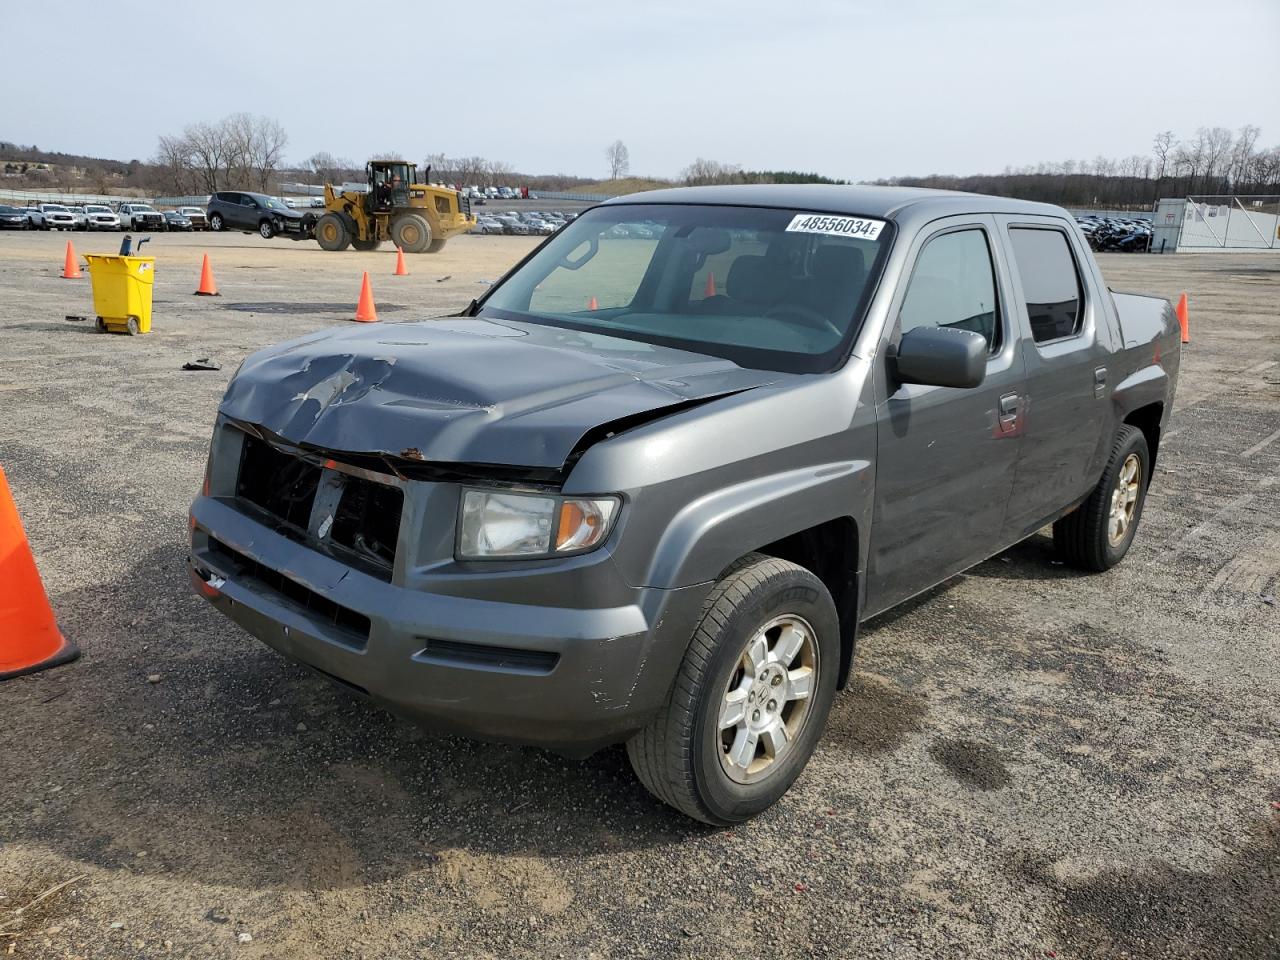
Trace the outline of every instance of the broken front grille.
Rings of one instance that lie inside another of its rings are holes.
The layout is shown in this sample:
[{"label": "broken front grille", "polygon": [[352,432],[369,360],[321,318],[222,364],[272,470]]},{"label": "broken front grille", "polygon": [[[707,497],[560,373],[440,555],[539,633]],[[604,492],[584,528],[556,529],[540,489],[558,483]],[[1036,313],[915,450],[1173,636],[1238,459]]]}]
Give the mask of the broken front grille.
[{"label": "broken front grille", "polygon": [[363,648],[368,640],[371,624],[369,617],[336,603],[210,536],[208,543],[210,555],[229,568],[229,572],[240,579],[250,581],[260,589],[266,589],[278,594],[314,618],[327,624],[357,648]]},{"label": "broken front grille", "polygon": [[283,450],[255,436],[245,434],[236,491],[237,500],[253,514],[281,534],[387,581],[391,578],[403,505],[403,491],[398,487],[358,477],[327,466],[323,462]]}]

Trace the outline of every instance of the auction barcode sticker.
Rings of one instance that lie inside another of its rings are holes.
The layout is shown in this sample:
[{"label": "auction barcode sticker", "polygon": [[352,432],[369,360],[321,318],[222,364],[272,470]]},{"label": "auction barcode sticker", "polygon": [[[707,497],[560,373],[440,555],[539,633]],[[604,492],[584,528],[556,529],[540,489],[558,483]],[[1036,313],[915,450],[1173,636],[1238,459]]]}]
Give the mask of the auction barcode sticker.
[{"label": "auction barcode sticker", "polygon": [[884,221],[854,217],[844,217],[809,214],[797,214],[786,228],[786,232],[802,232],[817,233],[871,240],[876,240],[884,225]]}]

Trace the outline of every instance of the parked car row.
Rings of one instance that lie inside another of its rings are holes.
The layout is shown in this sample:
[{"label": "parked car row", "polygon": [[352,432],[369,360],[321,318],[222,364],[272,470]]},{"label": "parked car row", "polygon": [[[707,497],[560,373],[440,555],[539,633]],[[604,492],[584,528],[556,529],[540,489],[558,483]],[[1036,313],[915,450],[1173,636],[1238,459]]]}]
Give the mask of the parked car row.
[{"label": "parked car row", "polygon": [[1117,252],[1148,252],[1153,234],[1152,220],[1146,217],[1125,218],[1096,215],[1076,216],[1076,221],[1091,248],[1096,251]]},{"label": "parked car row", "polygon": [[0,204],[0,228],[11,229],[103,231],[155,231],[176,230],[185,231],[209,229],[204,210],[198,207],[181,207],[176,210],[161,212],[148,203],[140,201],[121,201],[114,209],[104,204],[67,205],[55,203],[43,203],[20,207]]},{"label": "parked car row", "polygon": [[529,195],[527,191],[517,188],[506,186],[490,186],[486,187],[464,186],[460,190],[464,197],[477,200],[506,199],[519,199]]},{"label": "parked car row", "polygon": [[549,235],[578,216],[575,212],[564,213],[557,211],[548,212],[536,211],[508,211],[504,213],[492,214],[480,214],[477,219],[477,225],[469,232],[477,234],[532,235]]}]

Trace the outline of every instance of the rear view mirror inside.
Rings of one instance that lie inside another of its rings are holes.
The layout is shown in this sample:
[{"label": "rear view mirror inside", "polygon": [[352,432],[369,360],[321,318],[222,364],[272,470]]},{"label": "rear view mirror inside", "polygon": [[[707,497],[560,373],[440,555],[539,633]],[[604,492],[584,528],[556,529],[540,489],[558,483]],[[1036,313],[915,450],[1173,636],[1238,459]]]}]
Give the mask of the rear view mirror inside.
[{"label": "rear view mirror inside", "polygon": [[560,266],[573,270],[579,269],[592,259],[598,251],[599,247],[598,237],[592,236],[569,252],[560,262]]}]

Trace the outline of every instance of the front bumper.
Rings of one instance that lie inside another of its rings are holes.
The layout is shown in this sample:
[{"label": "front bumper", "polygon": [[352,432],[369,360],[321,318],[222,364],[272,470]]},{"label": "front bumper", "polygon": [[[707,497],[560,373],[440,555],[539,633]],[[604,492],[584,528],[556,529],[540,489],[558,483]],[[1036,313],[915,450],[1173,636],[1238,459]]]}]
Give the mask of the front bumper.
[{"label": "front bumper", "polygon": [[[476,570],[422,557],[399,558],[388,581],[279,533],[243,509],[234,497],[201,495],[192,506],[190,572],[194,590],[254,636],[288,656],[389,709],[431,727],[478,738],[539,746],[577,757],[631,736],[660,708],[670,688],[710,585],[671,590],[627,587],[607,550],[556,561]],[[457,499],[453,484],[411,483],[405,493],[404,524],[422,524],[421,542],[437,544],[443,539],[430,518],[453,517],[441,503]]]}]

